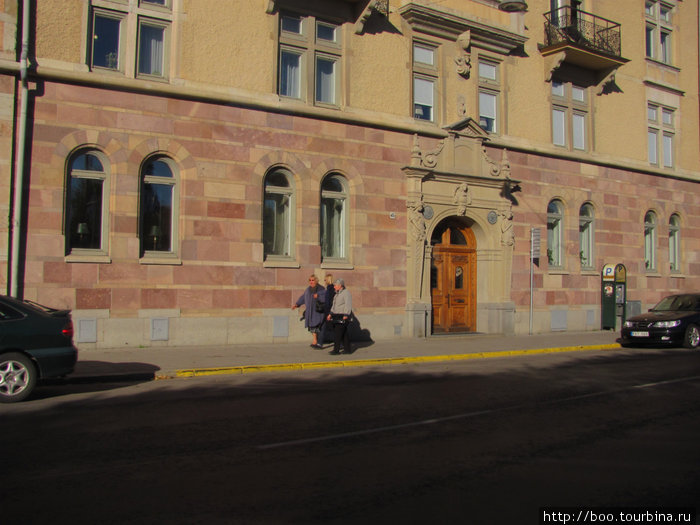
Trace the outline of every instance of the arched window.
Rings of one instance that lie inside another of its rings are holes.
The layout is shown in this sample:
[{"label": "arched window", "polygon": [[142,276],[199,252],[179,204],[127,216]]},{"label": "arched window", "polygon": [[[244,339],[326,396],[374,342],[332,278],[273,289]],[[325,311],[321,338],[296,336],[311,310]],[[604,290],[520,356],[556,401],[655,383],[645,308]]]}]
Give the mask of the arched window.
[{"label": "arched window", "polygon": [[177,244],[178,232],[178,215],[179,191],[175,169],[175,165],[172,160],[164,156],[156,156],[146,160],[142,166],[141,175],[140,241],[142,255],[154,254],[175,253]]},{"label": "arched window", "polygon": [[98,251],[107,252],[108,226],[108,204],[109,178],[107,161],[103,154],[96,150],[83,150],[78,152],[69,160],[66,202],[65,227],[66,255],[93,254]]},{"label": "arched window", "polygon": [[672,214],[669,221],[669,260],[671,272],[680,272],[680,217],[676,214]]},{"label": "arched window", "polygon": [[646,271],[656,271],[657,267],[656,262],[656,249],[657,223],[656,214],[652,211],[648,211],[645,216],[644,221],[644,259]]},{"label": "arched window", "polygon": [[551,200],[547,209],[547,250],[548,262],[551,267],[563,267],[563,215],[564,207],[560,200]]},{"label": "arched window", "polygon": [[584,203],[580,209],[579,217],[580,259],[581,267],[590,269],[594,267],[594,262],[593,258],[594,254],[594,207],[589,203]]},{"label": "arched window", "polygon": [[265,178],[264,185],[263,228],[263,242],[265,259],[288,258],[292,257],[294,214],[294,193],[292,175],[285,170],[277,169],[268,173]]},{"label": "arched window", "polygon": [[320,239],[322,258],[324,262],[346,262],[348,257],[348,239],[349,235],[348,214],[348,202],[347,181],[341,175],[330,175],[324,178],[321,188],[320,231]]}]

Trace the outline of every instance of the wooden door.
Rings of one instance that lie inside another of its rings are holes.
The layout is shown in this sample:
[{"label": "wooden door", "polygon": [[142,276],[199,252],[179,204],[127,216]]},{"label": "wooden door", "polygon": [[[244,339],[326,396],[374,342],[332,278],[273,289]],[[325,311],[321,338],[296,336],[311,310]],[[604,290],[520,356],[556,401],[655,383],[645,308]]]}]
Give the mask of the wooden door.
[{"label": "wooden door", "polygon": [[[433,331],[437,333],[444,332],[470,332],[476,330],[476,253],[473,242],[473,233],[467,229],[465,237],[472,241],[466,245],[455,245],[447,243],[438,244],[434,245],[431,275],[432,300],[433,316]],[[449,241],[450,235],[442,239]]]}]

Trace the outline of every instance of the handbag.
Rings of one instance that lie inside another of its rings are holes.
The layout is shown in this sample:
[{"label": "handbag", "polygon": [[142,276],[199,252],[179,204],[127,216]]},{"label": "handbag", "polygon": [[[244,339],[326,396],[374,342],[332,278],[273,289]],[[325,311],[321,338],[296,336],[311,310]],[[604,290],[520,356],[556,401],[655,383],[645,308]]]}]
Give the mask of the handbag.
[{"label": "handbag", "polygon": [[325,313],[325,303],[317,299],[316,301],[315,299],[315,311],[318,313]]},{"label": "handbag", "polygon": [[332,313],[331,316],[331,321],[335,324],[346,324],[348,320],[343,318],[347,315],[345,314],[340,314]]}]

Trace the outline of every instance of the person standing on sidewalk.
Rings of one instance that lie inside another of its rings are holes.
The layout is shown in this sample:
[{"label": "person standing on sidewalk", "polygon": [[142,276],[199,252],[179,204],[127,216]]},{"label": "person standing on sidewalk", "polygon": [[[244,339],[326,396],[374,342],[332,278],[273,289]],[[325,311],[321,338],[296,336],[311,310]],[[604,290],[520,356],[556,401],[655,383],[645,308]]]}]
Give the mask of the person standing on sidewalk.
[{"label": "person standing on sidewalk", "polygon": [[312,342],[311,347],[319,349],[323,347],[318,343],[318,335],[325,318],[325,296],[326,292],[323,286],[319,285],[318,278],[314,275],[309,276],[309,285],[307,288],[292,307],[293,310],[298,308],[303,304],[305,308],[304,318],[306,327],[312,335]]},{"label": "person standing on sidewalk", "polygon": [[324,322],[321,328],[319,344],[322,345],[326,342],[330,342],[332,338],[333,327],[332,323],[327,321],[327,317],[329,316],[335,294],[335,288],[333,282],[333,274],[326,274],[324,280],[326,292],[325,303]]},{"label": "person standing on sidewalk", "polygon": [[326,320],[333,322],[334,334],[334,348],[330,353],[334,355],[341,354],[340,349],[341,343],[346,354],[351,353],[348,326],[352,316],[352,300],[350,292],[346,289],[344,279],[337,279],[334,284],[335,294],[330,313]]}]

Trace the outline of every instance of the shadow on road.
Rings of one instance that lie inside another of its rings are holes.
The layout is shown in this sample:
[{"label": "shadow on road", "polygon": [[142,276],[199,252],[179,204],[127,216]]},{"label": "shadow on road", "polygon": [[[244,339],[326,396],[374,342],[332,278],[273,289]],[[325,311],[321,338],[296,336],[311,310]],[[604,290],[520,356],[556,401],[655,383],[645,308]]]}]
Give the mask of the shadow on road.
[{"label": "shadow on road", "polygon": [[86,393],[102,391],[125,387],[154,380],[160,368],[155,365],[147,363],[133,362],[116,363],[99,361],[79,361],[76,365],[75,371],[67,377],[47,379],[40,382],[29,400],[44,399],[76,393]]}]

